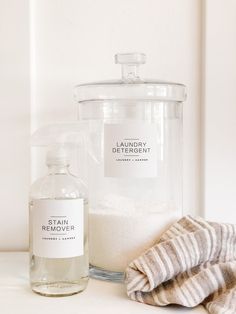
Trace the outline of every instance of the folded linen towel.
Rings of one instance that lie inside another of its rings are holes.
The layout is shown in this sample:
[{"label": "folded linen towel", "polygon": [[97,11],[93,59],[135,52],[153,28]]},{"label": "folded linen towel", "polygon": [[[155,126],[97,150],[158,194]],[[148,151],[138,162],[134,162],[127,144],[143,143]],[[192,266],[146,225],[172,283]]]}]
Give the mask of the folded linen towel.
[{"label": "folded linen towel", "polygon": [[201,218],[194,219],[188,215],[174,224],[165,232],[157,243],[129,265],[126,271],[126,284],[128,296],[132,299],[140,302],[152,305],[163,306],[170,304],[177,304],[189,307],[193,307],[202,303],[211,314],[236,314],[236,225],[207,222]]}]

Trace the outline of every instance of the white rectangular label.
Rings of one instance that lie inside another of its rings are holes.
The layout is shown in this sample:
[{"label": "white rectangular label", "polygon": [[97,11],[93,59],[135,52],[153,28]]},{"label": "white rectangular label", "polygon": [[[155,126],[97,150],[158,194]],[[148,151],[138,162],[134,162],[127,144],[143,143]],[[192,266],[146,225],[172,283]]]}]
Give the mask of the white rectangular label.
[{"label": "white rectangular label", "polygon": [[104,177],[157,177],[157,132],[155,124],[139,123],[133,123],[129,124],[104,124]]},{"label": "white rectangular label", "polygon": [[33,229],[33,254],[37,256],[49,258],[66,258],[84,255],[84,199],[77,199],[73,200],[69,199],[67,200],[34,200],[33,205],[31,209]]}]

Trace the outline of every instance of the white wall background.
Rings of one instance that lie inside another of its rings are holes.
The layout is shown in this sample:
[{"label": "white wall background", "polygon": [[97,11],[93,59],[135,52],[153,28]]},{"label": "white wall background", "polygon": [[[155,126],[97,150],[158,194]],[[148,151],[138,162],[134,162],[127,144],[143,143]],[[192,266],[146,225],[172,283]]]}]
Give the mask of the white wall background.
[{"label": "white wall background", "polygon": [[[188,99],[184,108],[184,206],[185,212],[205,214],[211,219],[229,221],[236,220],[236,214],[231,214],[234,207],[234,188],[236,188],[236,144],[234,140],[235,126],[235,106],[236,98],[234,86],[236,73],[235,63],[236,31],[235,22],[236,2],[232,0],[202,1],[194,0],[42,0],[6,1],[0,0],[1,27],[0,32],[6,52],[0,59],[0,65],[5,67],[0,79],[6,90],[0,96],[1,106],[4,111],[1,136],[5,154],[0,156],[3,169],[0,181],[4,189],[1,193],[0,249],[27,249],[27,194],[29,183],[29,150],[28,137],[34,129],[51,122],[76,120],[76,106],[73,99],[73,86],[79,83],[120,77],[120,68],[112,62],[114,54],[118,52],[139,51],[147,54],[147,64],[141,68],[141,74],[146,77],[182,82],[188,86]],[[32,179],[39,175],[38,162],[33,154],[31,173]],[[13,167],[7,172],[6,164]],[[14,81],[14,88],[7,77]],[[16,65],[11,66],[13,59]],[[2,134],[8,134],[8,139]]]},{"label": "white wall background", "polygon": [[202,199],[206,217],[213,220],[232,222],[236,223],[236,202],[235,198],[236,194],[236,0],[207,0],[205,10],[206,14],[205,33],[205,87],[202,128],[204,129],[204,140],[202,143],[202,147],[204,167],[203,172],[203,188]]},{"label": "white wall background", "polygon": [[0,249],[4,250],[11,249],[21,249],[26,247],[28,240],[27,228],[28,212],[27,204],[28,200],[28,189],[30,181],[30,149],[29,145],[30,133],[30,91],[29,68],[29,12],[28,1],[24,0],[0,0],[0,106],[1,110],[0,117],[0,212]]}]

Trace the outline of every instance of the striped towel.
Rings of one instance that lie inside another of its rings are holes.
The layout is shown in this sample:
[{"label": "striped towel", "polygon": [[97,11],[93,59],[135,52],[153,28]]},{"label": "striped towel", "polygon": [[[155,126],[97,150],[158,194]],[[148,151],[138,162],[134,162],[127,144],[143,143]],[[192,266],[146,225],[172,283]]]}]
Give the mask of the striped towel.
[{"label": "striped towel", "polygon": [[215,223],[207,222],[201,218],[195,219],[189,216],[187,216],[175,223],[165,232],[157,243],[129,265],[126,271],[126,283],[128,296],[132,299],[140,302],[152,305],[163,306],[170,304],[177,304],[188,307],[193,307],[199,304],[203,304],[210,314],[236,314],[236,225]]}]

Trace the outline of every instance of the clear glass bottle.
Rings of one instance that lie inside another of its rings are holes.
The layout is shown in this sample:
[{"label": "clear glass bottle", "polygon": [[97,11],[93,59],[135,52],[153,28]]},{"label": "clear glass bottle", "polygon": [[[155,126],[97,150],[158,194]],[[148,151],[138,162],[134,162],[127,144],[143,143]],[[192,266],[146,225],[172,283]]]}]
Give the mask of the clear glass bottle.
[{"label": "clear glass bottle", "polygon": [[70,174],[69,169],[69,163],[67,151],[61,147],[55,147],[48,152],[46,162],[49,170],[48,175],[39,179],[32,185],[30,193],[29,213],[30,221],[30,283],[33,291],[42,295],[49,296],[63,296],[75,294],[85,289],[88,281],[88,205],[86,188],[79,179]]}]

